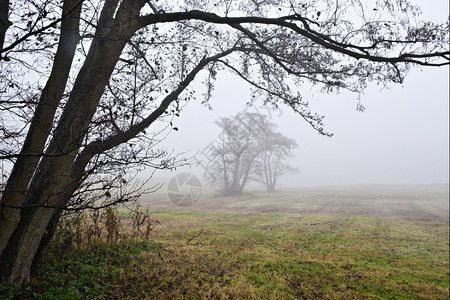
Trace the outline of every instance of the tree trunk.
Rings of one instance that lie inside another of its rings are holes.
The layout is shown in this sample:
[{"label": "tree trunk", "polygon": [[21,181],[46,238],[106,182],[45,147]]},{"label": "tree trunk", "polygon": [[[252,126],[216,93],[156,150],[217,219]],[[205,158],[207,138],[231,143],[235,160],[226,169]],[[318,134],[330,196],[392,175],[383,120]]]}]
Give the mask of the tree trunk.
[{"label": "tree trunk", "polygon": [[0,279],[7,282],[20,284],[29,282],[30,278],[30,273],[33,262],[40,243],[44,234],[49,221],[54,213],[56,209],[40,208],[28,208],[22,210],[20,222],[9,241],[7,246],[1,255],[0,272]]},{"label": "tree trunk", "polygon": [[40,244],[36,252],[36,254],[31,266],[31,270],[30,273],[31,277],[36,274],[37,268],[42,259],[42,255],[44,251],[50,242],[56,231],[59,220],[63,211],[64,210],[58,210],[57,212],[53,214],[51,219],[47,226]]},{"label": "tree trunk", "polygon": [[64,1],[63,11],[62,14],[68,16],[61,21],[61,33],[51,73],[45,87],[42,92],[39,103],[36,109],[29,129],[19,156],[16,161],[6,184],[5,191],[1,197],[0,216],[0,255],[20,220],[20,207],[24,204],[25,193],[39,161],[39,154],[44,152],[44,146],[52,129],[55,113],[63,95],[68,78],[79,37],[79,19],[81,10],[81,6],[79,0]]},{"label": "tree trunk", "polygon": [[5,34],[7,30],[12,24],[8,19],[9,7],[9,0],[0,0],[0,50],[2,50],[4,44]]},{"label": "tree trunk", "polygon": [[70,177],[72,168],[82,142],[106,85],[124,47],[137,27],[136,21],[143,1],[123,1],[116,13],[116,18],[112,19],[115,12],[114,6],[117,1],[107,1],[102,10],[98,28],[83,66],[80,70],[71,93],[44,157],[40,159],[38,167],[39,172],[34,172],[36,167],[31,166],[32,176],[31,182],[18,175],[17,179],[28,185],[27,192],[22,194],[22,199],[18,206],[24,206],[21,210],[8,207],[9,203],[3,201],[5,208],[2,215],[9,216],[14,215],[14,222],[19,223],[6,226],[8,222],[1,222],[0,227],[0,232],[10,232],[0,237],[0,241],[3,245],[0,257],[0,281],[13,282],[21,284],[29,281],[31,268],[39,258],[39,254],[51,238],[62,208],[66,206],[72,193],[68,193],[65,187],[70,186],[77,187],[77,178]]}]

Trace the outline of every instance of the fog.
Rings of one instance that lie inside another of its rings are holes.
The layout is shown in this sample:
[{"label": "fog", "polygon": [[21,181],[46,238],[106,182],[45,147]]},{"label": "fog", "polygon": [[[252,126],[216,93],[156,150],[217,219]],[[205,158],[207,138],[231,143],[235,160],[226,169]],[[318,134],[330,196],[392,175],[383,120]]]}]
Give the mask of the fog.
[{"label": "fog", "polygon": [[[447,183],[449,170],[449,117],[448,68],[411,71],[403,86],[392,86],[388,91],[372,85],[360,99],[366,108],[364,112],[356,112],[357,96],[351,93],[342,93],[338,95],[314,93],[309,90],[303,93],[305,99],[310,99],[310,104],[313,111],[325,116],[325,129],[335,135],[331,138],[319,135],[300,116],[281,105],[279,110],[265,109],[259,101],[252,107],[245,106],[249,98],[249,89],[232,75],[226,74],[219,76],[213,98],[211,102],[212,111],[200,104],[200,100],[188,104],[175,123],[179,130],[171,133],[163,144],[168,148],[181,152],[188,151],[193,155],[198,152],[197,157],[200,161],[207,159],[202,151],[216,139],[220,131],[213,121],[220,117],[231,116],[241,111],[258,111],[265,114],[279,126],[279,131],[298,142],[299,148],[295,152],[296,158],[291,160],[291,164],[299,169],[300,173],[283,177],[280,184],[287,185],[384,184],[420,184]],[[181,167],[175,172],[189,172],[199,175],[203,174],[201,166]],[[156,176],[166,177],[173,173],[159,172]]]},{"label": "fog", "polygon": [[[251,107],[245,105],[250,99],[250,88],[241,80],[229,73],[220,73],[217,79],[213,96],[210,102],[211,110],[201,104],[203,87],[198,79],[196,86],[198,99],[187,104],[179,117],[174,122],[179,131],[173,131],[163,143],[166,148],[181,152],[187,151],[201,161],[206,159],[202,152],[217,138],[220,132],[214,121],[221,117],[228,117],[243,111],[260,112],[268,115],[271,121],[277,124],[281,133],[296,140],[299,146],[295,153],[296,157],[290,160],[290,164],[299,169],[299,173],[281,177],[279,187],[296,186],[365,184],[440,184],[449,182],[449,67],[419,69],[415,66],[410,72],[403,85],[391,84],[387,90],[372,83],[361,97],[361,102],[367,109],[363,112],[357,111],[358,95],[344,91],[339,94],[321,94],[318,87],[312,88],[306,85],[297,87],[305,100],[309,101],[312,111],[324,116],[325,130],[334,134],[332,138],[319,135],[302,118],[287,107],[282,105],[276,110],[262,106],[262,98]],[[447,1],[431,2],[424,2],[420,4],[423,10],[423,19],[441,20],[447,19],[448,5]],[[201,177],[204,170],[199,166],[193,165],[179,168],[173,171],[160,171],[155,174],[156,178],[167,178],[181,172],[189,172]]]}]

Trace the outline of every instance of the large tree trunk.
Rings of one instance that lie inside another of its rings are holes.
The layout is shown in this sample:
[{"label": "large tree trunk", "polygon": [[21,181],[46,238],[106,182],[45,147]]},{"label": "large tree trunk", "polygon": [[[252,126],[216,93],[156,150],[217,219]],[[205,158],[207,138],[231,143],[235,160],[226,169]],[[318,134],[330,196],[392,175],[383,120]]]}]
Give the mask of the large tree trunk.
[{"label": "large tree trunk", "polygon": [[[26,175],[20,174],[21,169],[15,167],[19,175],[12,176],[9,185],[22,187],[22,189],[11,189],[2,195],[2,218],[0,224],[0,232],[6,232],[0,238],[1,247],[0,256],[0,281],[5,282],[25,283],[29,281],[31,269],[35,266],[44,248],[52,236],[62,210],[66,208],[72,195],[78,187],[85,172],[86,166],[94,155],[104,152],[134,137],[151,124],[166,111],[170,103],[178,99],[180,94],[207,64],[235,51],[230,49],[209,58],[202,59],[199,63],[185,78],[174,91],[165,97],[158,108],[138,124],[133,125],[127,130],[102,140],[93,141],[81,148],[92,118],[96,111],[101,97],[124,47],[134,33],[143,25],[139,18],[139,13],[146,1],[142,0],[105,0],[97,25],[96,31],[84,63],[77,76],[70,95],[43,156],[43,149],[33,149],[38,155],[39,159],[27,161],[31,164],[23,164],[27,170]],[[43,142],[43,148],[50,132],[50,127],[46,136],[39,137]],[[29,128],[40,123],[34,120]],[[48,119],[52,125],[54,114]],[[25,154],[33,153],[30,149],[26,149]],[[24,154],[23,159],[33,157]],[[16,199],[9,195],[18,195]]]},{"label": "large tree trunk", "polygon": [[0,50],[2,50],[4,44],[5,34],[8,28],[12,23],[8,20],[9,6],[9,0],[0,0]]},{"label": "large tree trunk", "polygon": [[5,191],[1,197],[0,216],[0,254],[2,252],[20,220],[20,207],[24,204],[25,193],[39,161],[39,154],[44,152],[44,147],[52,128],[55,113],[63,95],[68,78],[79,37],[79,20],[81,9],[81,5],[79,0],[71,0],[64,3],[62,14],[68,16],[61,21],[61,32],[57,50],[55,55],[54,62],[50,76],[42,92],[38,106],[37,106],[20,154],[15,163],[5,187]]},{"label": "large tree trunk", "polygon": [[71,171],[82,142],[106,85],[124,47],[138,26],[132,22],[137,16],[144,1],[123,1],[113,20],[117,0],[107,1],[102,10],[97,31],[84,64],[75,81],[73,89],[45,154],[40,160],[37,167],[40,171],[35,173],[36,167],[24,166],[30,171],[32,176],[31,180],[20,176],[13,177],[13,183],[19,180],[23,186],[27,186],[25,194],[21,193],[21,199],[17,200],[16,206],[25,206],[21,210],[12,208],[6,196],[4,201],[3,217],[12,221],[0,223],[0,232],[8,232],[0,237],[2,247],[0,255],[0,281],[27,283],[30,279],[30,271],[34,261],[38,260],[44,246],[48,243],[62,208],[66,206],[71,196],[67,191],[66,186],[76,187],[79,178],[71,178]]}]

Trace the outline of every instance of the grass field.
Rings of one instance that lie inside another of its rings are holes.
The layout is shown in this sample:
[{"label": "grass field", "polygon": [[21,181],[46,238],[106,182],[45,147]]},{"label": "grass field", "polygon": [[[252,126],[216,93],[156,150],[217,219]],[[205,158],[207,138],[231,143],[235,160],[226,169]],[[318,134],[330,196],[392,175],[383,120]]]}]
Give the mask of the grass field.
[{"label": "grass field", "polygon": [[203,197],[191,208],[177,208],[161,194],[142,202],[151,207],[152,217],[161,223],[153,230],[149,241],[123,241],[113,245],[98,243],[86,248],[74,249],[60,257],[56,248],[46,256],[36,281],[29,287],[0,285],[0,293],[5,298],[70,299],[449,299],[449,245],[448,186],[356,186],[350,187],[295,190],[271,194],[255,193],[232,198]]}]

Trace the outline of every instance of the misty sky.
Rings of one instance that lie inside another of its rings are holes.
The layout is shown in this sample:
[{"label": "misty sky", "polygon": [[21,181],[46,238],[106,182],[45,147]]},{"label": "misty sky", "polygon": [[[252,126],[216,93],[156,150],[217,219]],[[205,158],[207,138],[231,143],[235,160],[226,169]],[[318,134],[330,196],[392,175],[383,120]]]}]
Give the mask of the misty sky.
[{"label": "misty sky", "polygon": [[[390,84],[390,89],[381,90],[379,86],[373,85],[368,88],[360,100],[367,109],[363,112],[356,111],[357,95],[347,92],[339,94],[322,94],[316,89],[298,86],[304,100],[309,100],[312,111],[325,116],[325,129],[335,135],[331,138],[321,136],[316,132],[298,115],[285,106],[281,106],[279,110],[270,111],[261,107],[261,101],[253,107],[248,107],[244,104],[250,99],[249,87],[238,78],[226,73],[219,74],[211,104],[212,111],[200,104],[201,97],[187,105],[174,125],[178,127],[180,131],[171,133],[163,145],[178,152],[190,151],[194,154],[208,146],[220,133],[219,129],[213,122],[220,117],[228,117],[244,110],[268,114],[271,120],[277,124],[281,133],[297,141],[299,148],[295,153],[296,157],[289,162],[301,172],[281,179],[281,186],[298,186],[352,184],[420,184],[449,183],[449,67],[442,68],[413,68],[403,85]],[[448,2],[442,0],[419,3],[424,13],[422,18],[443,21],[448,17]],[[172,172],[164,171],[157,173],[154,177],[170,177],[185,171],[201,176],[203,172],[202,167],[184,167]],[[196,94],[201,95],[200,89]]]}]

